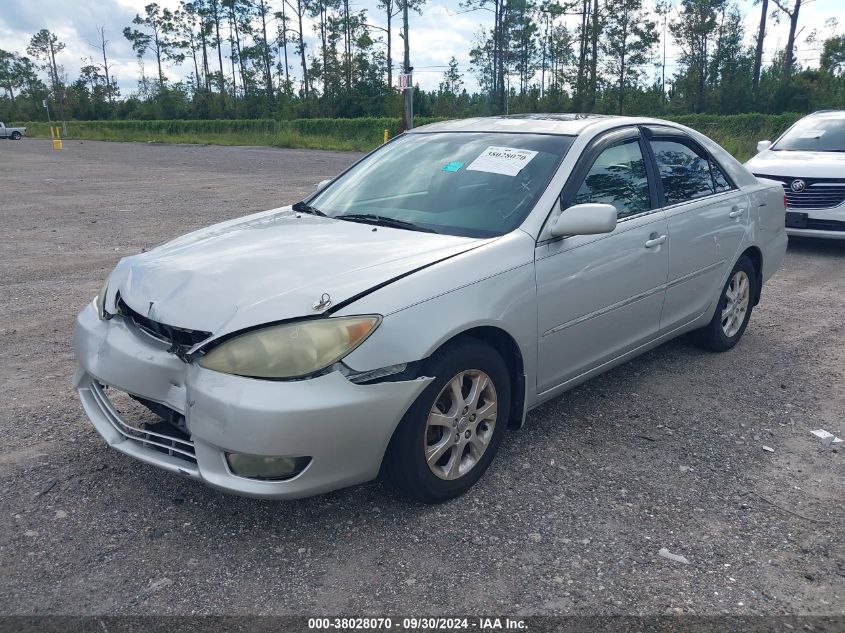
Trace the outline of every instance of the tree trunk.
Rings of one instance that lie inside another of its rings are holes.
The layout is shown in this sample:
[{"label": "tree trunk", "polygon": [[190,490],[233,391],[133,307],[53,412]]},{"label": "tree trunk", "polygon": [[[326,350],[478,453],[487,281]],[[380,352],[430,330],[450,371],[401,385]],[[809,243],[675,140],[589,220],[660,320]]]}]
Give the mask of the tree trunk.
[{"label": "tree trunk", "polygon": [[321,36],[322,50],[321,54],[322,62],[323,93],[327,93],[327,39],[327,10],[324,1],[321,0],[320,4],[319,21],[319,25]]},{"label": "tree trunk", "polygon": [[349,0],[343,0],[344,12],[344,60],[345,82],[347,92],[351,91],[352,50],[351,33],[349,7]]},{"label": "tree trunk", "polygon": [[248,94],[247,80],[244,63],[242,57],[239,33],[237,22],[237,15],[234,11],[234,2],[231,9],[231,21],[234,32],[235,41],[237,53],[238,65],[240,70],[242,87],[245,98]]},{"label": "tree trunk", "polygon": [[237,78],[235,60],[236,56],[234,40],[234,28],[232,24],[232,18],[230,13],[229,20],[229,30],[230,58],[232,77],[232,92],[233,100],[237,100]]},{"label": "tree trunk", "polygon": [[702,112],[704,107],[706,86],[708,51],[706,38],[701,45],[699,59],[699,70],[697,102],[694,108],[694,112],[698,113]]},{"label": "tree trunk", "polygon": [[506,0],[500,0],[498,35],[498,61],[497,76],[498,88],[497,90],[499,102],[498,106],[500,113],[507,113],[507,101],[508,97],[505,86],[505,68],[506,70],[505,57],[507,50],[506,32],[508,16],[507,12]]},{"label": "tree trunk", "polygon": [[549,32],[549,21],[548,14],[544,15],[545,23],[545,31],[542,40],[541,67],[541,75],[540,98],[543,98],[545,90],[545,81],[547,57],[546,53],[547,49]]},{"label": "tree trunk", "polygon": [[193,29],[191,29],[189,44],[190,45],[195,71],[196,85],[195,90],[199,88],[201,83],[201,77],[199,71],[199,66],[197,56],[197,50],[196,41],[194,36]]},{"label": "tree trunk", "polygon": [[155,47],[155,55],[157,63],[157,67],[159,80],[159,93],[163,89],[164,82],[161,59],[161,43],[157,26],[155,26],[153,30],[153,36]]},{"label": "tree trunk", "polygon": [[100,27],[99,31],[101,36],[101,46],[103,57],[103,65],[106,81],[106,92],[109,102],[112,106],[114,105],[112,88],[106,51],[106,42],[104,32],[104,27]]},{"label": "tree trunk", "polygon": [[752,93],[756,96],[758,90],[761,72],[762,60],[768,8],[768,0],[761,0],[761,14],[759,27],[757,36],[753,71],[752,86]]},{"label": "tree trunk", "polygon": [[51,39],[50,44],[50,53],[54,92],[57,93],[59,105],[59,114],[62,121],[63,135],[66,136],[66,125],[64,111],[64,91],[59,81],[57,65],[55,58],[56,51],[55,50],[53,41]]},{"label": "tree trunk", "polygon": [[593,9],[591,35],[591,46],[590,77],[588,99],[588,111],[594,110],[597,87],[598,38],[599,38],[599,0],[593,0]]},{"label": "tree trunk", "polygon": [[302,0],[297,0],[297,6],[298,28],[299,40],[298,44],[302,70],[303,72],[303,89],[305,101],[308,101],[309,97],[309,84],[306,59],[305,50],[305,46],[303,34],[303,24],[302,15],[303,11]]},{"label": "tree trunk", "polygon": [[213,19],[215,24],[216,40],[220,75],[219,80],[219,88],[221,96],[221,101],[225,104],[225,78],[222,57],[222,42],[220,34],[220,18],[217,1],[215,1],[212,6],[214,12],[213,15]]},{"label": "tree trunk", "polygon": [[386,15],[387,21],[387,54],[386,58],[387,66],[387,81],[388,89],[391,89],[393,85],[392,82],[392,10],[393,6],[392,2],[388,2]]},{"label": "tree trunk", "polygon": [[794,61],[794,46],[799,14],[801,6],[802,0],[795,0],[795,5],[791,13],[788,13],[790,20],[790,26],[785,55],[784,71],[786,80],[790,79],[793,71]]},{"label": "tree trunk", "polygon": [[578,66],[575,90],[575,110],[583,110],[584,100],[584,95],[586,84],[585,80],[586,66],[586,58],[588,47],[588,28],[589,0],[583,0],[581,15],[581,26],[579,36],[579,51]]},{"label": "tree trunk", "polygon": [[285,90],[287,90],[289,85],[289,66],[287,46],[287,32],[286,1],[282,1],[282,43],[284,59],[284,74]]},{"label": "tree trunk", "polygon": [[208,54],[207,45],[207,39],[206,35],[205,24],[201,17],[200,22],[200,33],[202,49],[202,60],[204,83],[204,87],[206,91],[210,91]]},{"label": "tree trunk", "polygon": [[271,69],[270,52],[270,48],[267,36],[266,21],[267,5],[265,0],[260,0],[259,6],[261,21],[264,47],[262,52],[264,60],[265,80],[265,86],[268,96],[273,93],[273,87]]}]

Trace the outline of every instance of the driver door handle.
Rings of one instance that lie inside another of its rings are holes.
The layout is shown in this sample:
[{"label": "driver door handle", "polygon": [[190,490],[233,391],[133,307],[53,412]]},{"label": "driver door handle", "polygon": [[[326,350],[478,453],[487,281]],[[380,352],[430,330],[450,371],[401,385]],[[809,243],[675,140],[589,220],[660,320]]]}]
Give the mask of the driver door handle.
[{"label": "driver door handle", "polygon": [[731,212],[729,213],[729,217],[732,218],[736,218],[740,216],[745,212],[745,208],[740,208],[737,206],[733,206]]},{"label": "driver door handle", "polygon": [[650,239],[645,242],[644,246],[647,248],[653,248],[661,245],[665,243],[667,239],[667,235],[658,235],[655,233],[653,233]]}]

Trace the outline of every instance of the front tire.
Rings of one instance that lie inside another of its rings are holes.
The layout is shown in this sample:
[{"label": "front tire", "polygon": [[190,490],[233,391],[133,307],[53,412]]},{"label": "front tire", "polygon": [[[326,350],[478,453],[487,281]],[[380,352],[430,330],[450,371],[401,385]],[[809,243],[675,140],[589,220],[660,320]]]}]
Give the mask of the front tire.
[{"label": "front tire", "polygon": [[708,325],[692,333],[693,341],[703,348],[719,352],[727,351],[736,345],[747,327],[754,305],[756,270],[748,257],[742,256],[737,262],[721,292],[713,318]]},{"label": "front tire", "polygon": [[23,137],[22,136],[20,132],[13,132],[10,137],[12,141],[13,140],[19,140]]},{"label": "front tire", "polygon": [[435,377],[406,413],[395,431],[388,448],[383,467],[385,478],[402,495],[427,503],[438,503],[461,495],[479,480],[490,464],[500,444],[507,425],[510,408],[510,375],[506,364],[496,350],[482,341],[467,336],[437,351],[426,363],[421,375]]}]

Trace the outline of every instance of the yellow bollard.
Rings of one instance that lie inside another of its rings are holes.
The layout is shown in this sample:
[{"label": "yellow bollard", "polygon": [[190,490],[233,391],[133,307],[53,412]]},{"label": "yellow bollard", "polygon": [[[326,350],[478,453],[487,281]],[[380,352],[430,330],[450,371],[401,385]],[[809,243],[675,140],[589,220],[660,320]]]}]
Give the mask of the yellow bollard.
[{"label": "yellow bollard", "polygon": [[53,149],[56,150],[61,150],[62,148],[62,143],[61,139],[53,139],[52,141]]},{"label": "yellow bollard", "polygon": [[52,144],[54,150],[61,150],[63,146],[62,145],[62,141],[60,137],[60,128],[51,126],[51,130]]},{"label": "yellow bollard", "polygon": [[389,139],[389,133],[387,128],[384,129],[383,139],[383,143],[387,143]]}]

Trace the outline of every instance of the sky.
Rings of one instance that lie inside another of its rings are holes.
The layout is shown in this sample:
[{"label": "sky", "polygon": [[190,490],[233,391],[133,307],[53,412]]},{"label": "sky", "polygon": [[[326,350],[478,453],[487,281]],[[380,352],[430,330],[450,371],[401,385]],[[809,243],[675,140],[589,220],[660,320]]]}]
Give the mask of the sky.
[{"label": "sky", "polygon": [[[0,15],[0,48],[24,54],[31,35],[42,28],[52,30],[67,46],[57,58],[70,80],[74,80],[91,55],[98,61],[100,53],[92,44],[99,44],[98,26],[105,27],[112,73],[117,79],[123,95],[127,96],[136,89],[139,70],[137,58],[121,32],[150,0],[3,0]],[[492,21],[492,14],[488,11],[462,12],[458,0],[429,0],[421,16],[411,12],[410,23],[411,64],[415,68],[414,81],[424,89],[436,89],[446,66],[453,55],[457,60],[467,88],[472,91],[478,87],[470,69],[469,54],[474,34]],[[817,66],[821,44],[805,42],[806,37],[816,28],[823,38],[833,34],[825,24],[829,18],[838,18],[841,27],[845,27],[845,0],[810,0],[800,11],[798,47],[798,58],[804,65]],[[764,61],[771,61],[776,50],[783,48],[788,32],[788,20],[782,19],[778,25],[769,20]],[[754,38],[759,21],[759,6],[753,6],[753,0],[739,0],[738,5],[745,16],[746,36],[749,42]],[[370,23],[382,27],[386,24],[374,0],[350,0],[352,10],[367,9]],[[673,73],[678,51],[669,35],[667,43],[667,77]],[[188,74],[193,64],[186,63],[181,66],[166,68],[169,78],[176,81]],[[402,40],[394,36],[394,64],[402,60]],[[312,50],[317,43],[310,25],[305,29],[312,35],[305,40]],[[158,5],[176,8],[179,0],[158,0]],[[288,54],[295,73],[297,63],[292,46]],[[154,72],[154,62],[151,57],[147,62],[147,74]],[[272,8],[280,7],[282,0],[269,0]],[[373,28],[372,35],[379,38],[384,33]],[[653,0],[645,0],[646,6],[653,6]]]}]

